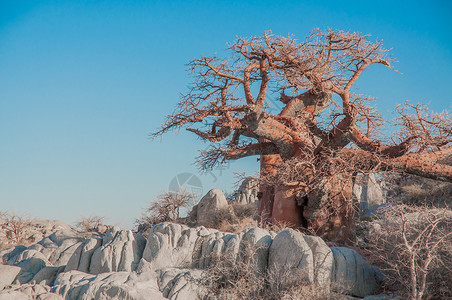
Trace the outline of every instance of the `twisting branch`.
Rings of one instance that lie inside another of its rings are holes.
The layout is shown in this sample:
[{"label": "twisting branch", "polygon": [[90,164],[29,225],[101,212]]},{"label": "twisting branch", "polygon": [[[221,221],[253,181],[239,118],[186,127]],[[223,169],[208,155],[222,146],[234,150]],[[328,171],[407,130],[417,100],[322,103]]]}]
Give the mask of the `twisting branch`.
[{"label": "twisting branch", "polygon": [[[162,127],[151,136],[156,137],[169,131],[184,128],[213,143],[222,143],[215,148],[201,155],[201,164],[208,168],[227,159],[237,159],[248,155],[277,154],[282,161],[311,159],[325,161],[333,169],[320,173],[328,177],[339,166],[343,169],[347,161],[341,158],[344,153],[353,152],[354,169],[346,167],[347,172],[355,173],[360,170],[390,169],[438,179],[450,180],[450,167],[427,159],[421,155],[433,156],[451,148],[452,138],[452,117],[446,112],[431,114],[424,105],[403,104],[395,109],[398,116],[395,126],[401,129],[390,143],[378,139],[380,129],[384,123],[383,119],[370,104],[372,98],[353,94],[353,87],[365,69],[374,64],[380,64],[395,71],[391,65],[394,61],[379,41],[373,43],[367,35],[331,30],[323,31],[316,29],[300,44],[293,36],[281,37],[266,31],[262,37],[239,38],[229,46],[229,57],[225,59],[215,56],[196,59],[189,63],[194,80],[188,93],[184,95],[172,114],[168,116]],[[281,91],[279,99],[284,105],[279,111],[269,111],[268,90]],[[244,141],[257,140],[248,145],[243,145]],[[269,141],[264,144],[258,141]]]}]

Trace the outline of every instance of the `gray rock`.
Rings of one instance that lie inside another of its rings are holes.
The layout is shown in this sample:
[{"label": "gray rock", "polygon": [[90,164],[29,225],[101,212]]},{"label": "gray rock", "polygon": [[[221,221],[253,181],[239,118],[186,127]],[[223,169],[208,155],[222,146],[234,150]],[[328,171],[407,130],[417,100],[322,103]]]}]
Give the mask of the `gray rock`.
[{"label": "gray rock", "polygon": [[[45,237],[59,230],[71,230],[69,225],[68,225],[63,222],[55,220],[44,220],[35,219],[31,220],[24,220],[27,226],[21,229],[20,234],[22,238],[22,243],[26,246],[30,245],[31,243],[35,243],[41,240]],[[5,229],[2,229],[2,226],[0,226],[0,239],[6,238],[7,233]],[[12,246],[15,244],[12,240],[6,239],[6,243]],[[0,218],[0,225],[6,221]],[[1,253],[0,256],[4,256]]]},{"label": "gray rock", "polygon": [[259,185],[259,183],[255,180],[250,179],[246,178],[248,179],[243,180],[235,196],[235,202],[243,205],[248,204],[254,203],[258,201]]},{"label": "gray rock", "polygon": [[269,260],[269,273],[284,281],[286,281],[285,284],[290,285],[294,283],[294,281],[313,283],[314,281],[314,257],[312,251],[304,238],[303,234],[292,229],[285,229],[276,235],[270,247]]},{"label": "gray rock", "polygon": [[199,299],[204,299],[203,296],[207,294],[205,289],[197,284],[197,280],[201,278],[202,274],[202,270],[179,270],[178,274],[174,276],[172,280],[168,282],[168,283],[163,290],[163,296],[172,300]]},{"label": "gray rock", "polygon": [[113,272],[94,275],[87,274],[82,272],[73,270],[68,272],[62,273],[56,278],[52,292],[62,295],[66,300],[117,299],[139,300],[152,299],[165,299],[162,295],[158,288],[157,279],[158,275],[154,272],[148,272],[139,274],[132,272]]},{"label": "gray rock", "polygon": [[28,248],[26,247],[21,245],[6,249],[0,252],[0,256],[3,263],[6,264],[11,265],[15,264],[19,256],[20,255]]},{"label": "gray rock", "polygon": [[19,291],[11,291],[7,290],[9,291],[4,291],[0,292],[0,300],[28,300],[30,299],[28,295]]},{"label": "gray rock", "polygon": [[173,284],[173,279],[180,274],[185,272],[189,270],[190,269],[171,268],[167,268],[165,269],[161,269],[157,271],[158,275],[157,281],[158,285],[159,286],[163,296],[167,298],[172,288]]},{"label": "gray rock", "polygon": [[59,246],[65,241],[69,239],[77,240],[79,241],[83,239],[78,233],[72,230],[60,230],[55,232],[48,237],[51,241]]},{"label": "gray rock", "polygon": [[140,263],[139,270],[156,270],[175,267],[191,267],[204,269],[210,265],[213,257],[217,257],[230,259],[234,261],[241,258],[244,247],[251,246],[257,248],[255,255],[257,266],[256,270],[264,274],[267,264],[269,247],[272,240],[271,234],[266,230],[258,228],[253,228],[237,234],[229,234],[220,232],[216,230],[207,230],[203,227],[189,228],[183,225],[168,223],[163,223],[155,226],[151,229],[143,255],[143,259]]},{"label": "gray rock", "polygon": [[45,267],[40,270],[32,279],[34,281],[39,284],[39,283],[43,282],[47,285],[52,285],[58,274],[64,271],[64,266],[60,267]]},{"label": "gray rock", "polygon": [[202,225],[208,227],[214,225],[216,218],[216,214],[219,209],[225,208],[229,205],[224,194],[221,190],[217,189],[212,189],[201,199],[197,206],[197,224]]},{"label": "gray rock", "polygon": [[[221,258],[221,256],[225,251],[227,245],[224,240],[225,234],[218,232],[219,233],[214,233],[204,237],[200,240],[201,244],[197,243],[200,245],[200,251],[197,251],[198,256],[194,259],[196,267],[202,269],[206,268],[211,265],[213,258]],[[232,255],[235,260],[238,256],[238,251]],[[238,250],[238,245],[236,249]]]},{"label": "gray rock", "polygon": [[332,276],[333,285],[333,289],[339,293],[348,294],[359,297],[363,297],[368,295],[377,294],[379,287],[377,280],[377,275],[374,268],[360,255],[355,250],[343,247],[331,247],[334,258],[334,264]]},{"label": "gray rock", "polygon": [[91,259],[95,250],[102,246],[102,240],[97,238],[89,238],[79,245],[69,260],[65,268],[65,272],[72,270],[77,270],[88,273],[90,268]]},{"label": "gray rock", "polygon": [[103,246],[96,249],[92,255],[89,271],[93,274],[98,274],[106,272],[119,271],[132,271],[136,269],[141,258],[146,242],[145,238],[140,235],[136,234],[129,230],[118,230],[112,229],[103,237]]},{"label": "gray rock", "polygon": [[66,266],[70,258],[81,243],[79,240],[75,239],[67,239],[60,244],[58,248],[55,249],[49,257],[49,261],[55,266]]},{"label": "gray rock", "polygon": [[12,283],[21,270],[21,268],[16,266],[2,265],[0,265],[0,290],[3,290],[4,288]]},{"label": "gray rock", "polygon": [[258,227],[254,227],[247,230],[244,234],[241,243],[241,255],[246,257],[248,252],[250,251],[254,252],[253,256],[253,260],[256,265],[255,273],[261,274],[265,274],[268,266],[268,259],[269,255],[270,247],[273,241],[271,234],[266,230]]},{"label": "gray rock", "polygon": [[[252,254],[256,274],[269,273],[285,284],[315,283],[328,290],[331,282],[334,291],[359,297],[363,297],[378,292],[379,272],[354,251],[350,249],[337,247],[329,248],[321,238],[305,235],[291,229],[286,229],[277,234],[258,228],[251,228],[236,234],[221,232],[203,227],[190,228],[182,224],[165,223],[150,227],[147,241],[141,236],[130,231],[113,228],[100,239],[93,236],[86,238],[82,235],[61,231],[28,248],[22,247],[11,248],[0,252],[3,261],[12,264],[17,264],[20,271],[4,285],[10,285],[11,281],[23,284],[8,286],[0,295],[15,297],[27,296],[34,299],[62,297],[66,299],[147,299],[151,296],[161,300],[163,296],[172,299],[198,299],[204,291],[200,290],[196,283],[203,271],[183,268],[192,268],[205,269],[211,265],[213,256],[235,262],[249,259]],[[8,272],[2,272],[0,267],[0,288],[2,276]],[[52,291],[46,284],[53,284]],[[45,287],[50,290],[41,290]]]},{"label": "gray rock", "polygon": [[21,268],[21,270],[17,276],[16,278],[21,284],[26,283],[27,283],[32,280],[35,275],[42,269],[47,266],[48,262],[40,258],[32,257],[17,264],[17,266]]},{"label": "gray rock", "polygon": [[28,249],[22,252],[18,255],[16,257],[15,265],[21,262],[29,259],[34,258],[40,259],[46,262],[46,265],[50,265],[51,264],[43,254],[39,251],[28,248]]},{"label": "gray rock", "polygon": [[184,267],[191,266],[194,260],[198,259],[200,255],[194,254],[198,252],[196,249],[199,245],[200,237],[208,235],[210,233],[204,227],[190,228],[183,225],[171,223],[164,223],[154,226],[150,231],[143,254],[143,258],[149,263],[148,268],[155,270],[173,267]]},{"label": "gray rock", "polygon": [[72,270],[72,271],[60,273],[55,280],[53,286],[51,290],[54,293],[62,295],[66,299],[78,299],[82,288],[87,289],[90,282],[92,282],[96,277],[96,275],[88,274],[83,272]]},{"label": "gray rock", "polygon": [[61,230],[55,232],[48,237],[40,241],[35,247],[40,247],[39,250],[53,266],[63,266],[67,264],[70,258],[75,251],[81,243],[85,238],[81,236],[74,231],[70,230]]},{"label": "gray rock", "polygon": [[328,246],[320,237],[314,236],[309,236],[305,235],[304,238],[306,242],[310,248],[313,254],[313,262],[314,278],[314,282],[325,289],[329,289],[329,285],[331,281],[331,277],[334,261],[332,250]]},{"label": "gray rock", "polygon": [[377,207],[385,203],[386,202],[385,195],[384,191],[381,184],[377,180],[374,173],[366,175],[359,175],[353,188],[353,192],[359,203],[360,210],[364,213],[374,210]]}]

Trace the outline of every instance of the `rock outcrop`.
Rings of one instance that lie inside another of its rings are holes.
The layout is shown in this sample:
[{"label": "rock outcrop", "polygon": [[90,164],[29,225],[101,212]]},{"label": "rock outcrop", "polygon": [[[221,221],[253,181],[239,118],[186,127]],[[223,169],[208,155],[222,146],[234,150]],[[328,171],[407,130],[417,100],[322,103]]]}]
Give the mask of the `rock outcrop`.
[{"label": "rock outcrop", "polygon": [[[376,293],[378,289],[377,272],[357,253],[351,249],[328,247],[321,238],[306,235],[291,229],[286,229],[277,234],[261,228],[253,228],[234,234],[203,227],[190,228],[184,225],[172,223],[162,223],[152,227],[146,238],[129,230],[121,230],[113,227],[103,235],[83,235],[64,230],[56,232],[31,247],[16,247],[0,252],[4,265],[0,269],[0,297],[11,299],[81,299],[199,299],[206,291],[196,282],[214,261],[214,257],[234,262],[253,258],[254,271],[258,276],[270,273],[279,276],[287,276],[296,280],[296,284],[315,284],[329,290],[331,286],[336,292],[362,297]],[[208,198],[216,198],[214,191]]]},{"label": "rock outcrop", "polygon": [[353,187],[353,193],[359,204],[360,212],[366,213],[373,210],[377,207],[385,203],[386,199],[384,191],[381,184],[377,180],[376,175],[372,173],[367,175],[358,175],[355,183]]},{"label": "rock outcrop", "polygon": [[[13,215],[10,215],[9,218],[3,219],[0,215],[0,243],[5,247],[17,245],[16,244],[18,240],[25,245],[30,245],[39,241],[55,232],[63,230],[68,231],[72,230],[68,224],[58,220],[52,220],[30,219],[18,217],[13,221]],[[11,228],[17,228],[21,228],[20,232],[14,232]]]},{"label": "rock outcrop", "polygon": [[212,189],[203,197],[197,205],[196,210],[196,216],[197,224],[203,226],[209,227],[215,224],[216,218],[215,219],[216,214],[220,209],[227,208],[229,204],[224,194],[221,190],[217,189]]},{"label": "rock outcrop", "polygon": [[345,292],[354,296],[363,297],[378,291],[378,282],[379,272],[365,261],[363,257],[358,254],[355,250],[343,247],[331,247],[334,258],[334,263],[332,275],[332,280],[334,284],[333,288],[339,292]]},{"label": "rock outcrop", "polygon": [[256,203],[258,200],[259,187],[259,183],[255,180],[247,178],[247,179],[243,180],[235,196],[234,202],[244,205],[249,204]]},{"label": "rock outcrop", "polygon": [[20,273],[21,269],[21,268],[17,266],[1,265],[0,266],[0,290],[4,289],[5,287],[9,285],[15,280],[16,276]]}]

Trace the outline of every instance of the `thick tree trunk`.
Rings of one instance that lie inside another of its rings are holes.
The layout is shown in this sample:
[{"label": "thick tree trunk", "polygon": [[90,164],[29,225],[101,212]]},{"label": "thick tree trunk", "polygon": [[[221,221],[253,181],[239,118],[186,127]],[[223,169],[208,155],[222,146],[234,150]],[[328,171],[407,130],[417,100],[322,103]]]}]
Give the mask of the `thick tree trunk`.
[{"label": "thick tree trunk", "polygon": [[[259,224],[277,224],[286,225],[293,228],[309,228],[315,231],[317,235],[325,237],[332,241],[338,241],[344,243],[348,243],[354,240],[355,229],[354,218],[354,211],[352,203],[352,188],[353,184],[352,179],[337,173],[336,175],[325,177],[316,190],[309,191],[308,195],[301,204],[297,199],[299,188],[287,186],[277,186],[275,187],[262,184],[260,188],[260,194],[258,208],[258,220]],[[279,155],[261,155],[260,160],[261,174],[275,174],[275,167],[281,163],[281,159]]]},{"label": "thick tree trunk", "polygon": [[[258,220],[259,224],[276,224],[285,225],[294,228],[299,228],[304,224],[303,219],[302,207],[298,205],[296,199],[297,191],[294,187],[278,186],[277,187],[261,184],[260,189],[260,194],[258,208]],[[260,155],[260,169],[261,175],[276,175],[276,168],[282,161],[280,155]]]},{"label": "thick tree trunk", "polygon": [[[260,187],[260,192],[258,206],[258,223],[262,225],[271,223],[272,219],[272,214],[274,202],[274,187],[269,185],[261,184]],[[281,163],[280,155],[260,155],[260,172],[262,175],[266,174],[275,175],[275,166]]]},{"label": "thick tree trunk", "polygon": [[259,203],[259,221],[263,224],[267,223],[283,225],[294,228],[308,228],[314,231],[317,235],[325,237],[331,241],[335,241],[347,244],[352,242],[355,238],[354,209],[352,203],[352,183],[347,180],[345,181],[338,178],[334,178],[329,181],[320,189],[309,193],[305,202],[301,206],[297,200],[298,189],[290,187],[279,186],[274,188],[267,186],[261,187],[261,195]]},{"label": "thick tree trunk", "polygon": [[315,231],[317,235],[326,237],[331,241],[339,241],[343,243],[351,243],[355,238],[354,209],[352,199],[352,191],[353,183],[351,178],[345,177],[341,174],[337,174],[324,179],[321,185],[315,190],[310,192],[308,195],[307,205],[303,208],[303,215],[306,219],[309,227]]},{"label": "thick tree trunk", "polygon": [[272,216],[272,223],[275,224],[286,225],[284,226],[295,228],[300,228],[303,224],[303,216],[302,207],[298,205],[296,198],[298,190],[292,187],[283,186],[279,186],[275,188],[275,196],[273,205]]},{"label": "thick tree trunk", "polygon": [[274,188],[271,186],[261,184],[260,189],[260,193],[258,205],[258,224],[263,225],[267,224],[271,224],[274,199]]}]

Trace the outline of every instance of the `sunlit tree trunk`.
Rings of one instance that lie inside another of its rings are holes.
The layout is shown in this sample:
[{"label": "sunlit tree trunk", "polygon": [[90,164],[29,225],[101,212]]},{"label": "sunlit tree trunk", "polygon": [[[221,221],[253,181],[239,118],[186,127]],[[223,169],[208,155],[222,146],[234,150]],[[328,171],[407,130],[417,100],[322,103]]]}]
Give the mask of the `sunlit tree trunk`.
[{"label": "sunlit tree trunk", "polygon": [[[261,195],[259,205],[259,216],[261,224],[269,223],[276,224],[284,224],[293,228],[308,228],[332,241],[338,241],[346,243],[354,240],[355,233],[354,216],[354,209],[352,199],[352,179],[340,174],[336,174],[323,180],[322,184],[315,190],[308,191],[308,195],[300,198],[299,193],[299,188],[290,186],[279,186],[273,187],[265,185],[261,186]],[[270,161],[270,157],[268,156],[261,160],[261,170],[271,171],[271,166],[267,165]]]},{"label": "sunlit tree trunk", "polygon": [[272,223],[277,225],[279,224],[294,228],[299,228],[303,226],[303,217],[302,206],[298,205],[296,198],[298,191],[296,188],[287,186],[277,186],[275,189],[275,196],[273,205],[272,216]]},{"label": "sunlit tree trunk", "polygon": [[[258,223],[262,225],[270,224],[272,220],[272,214],[274,202],[275,190],[272,185],[261,184],[260,187],[258,207]],[[260,171],[261,175],[269,174],[274,175],[276,171],[275,167],[281,162],[279,155],[260,155]]]}]

